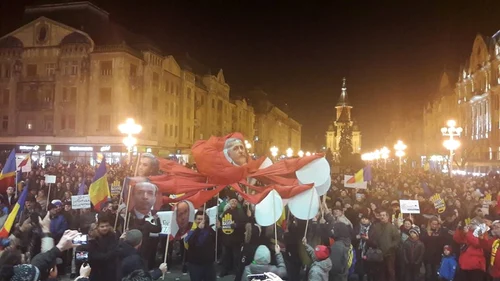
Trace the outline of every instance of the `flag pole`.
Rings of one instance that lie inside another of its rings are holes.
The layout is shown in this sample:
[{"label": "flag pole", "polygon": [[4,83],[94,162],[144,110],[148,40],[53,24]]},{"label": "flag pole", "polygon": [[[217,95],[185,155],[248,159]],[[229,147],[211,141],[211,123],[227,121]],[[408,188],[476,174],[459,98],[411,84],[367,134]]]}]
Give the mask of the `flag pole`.
[{"label": "flag pole", "polygon": [[[129,183],[127,193],[127,200],[125,218],[125,226],[124,231],[128,229],[131,215],[130,217],[128,210],[129,210],[130,198],[131,189],[131,185]],[[137,156],[136,165],[134,173],[134,178],[137,174],[137,172],[141,157],[141,153],[138,153]]]}]

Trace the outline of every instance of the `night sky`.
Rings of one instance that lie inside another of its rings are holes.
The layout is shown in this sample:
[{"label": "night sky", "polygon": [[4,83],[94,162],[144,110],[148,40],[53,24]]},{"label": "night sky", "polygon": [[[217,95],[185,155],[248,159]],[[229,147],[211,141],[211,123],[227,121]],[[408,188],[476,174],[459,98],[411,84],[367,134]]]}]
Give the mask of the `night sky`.
[{"label": "night sky", "polygon": [[[448,71],[454,82],[460,66],[470,54],[474,38],[477,33],[490,36],[500,29],[500,1],[380,1],[367,0],[363,1],[260,1],[216,0],[194,1],[144,0],[130,1],[93,0],[93,2],[109,12],[112,19],[133,31],[147,36],[158,43],[169,55],[187,53],[210,67],[223,69],[226,79],[235,93],[254,87],[263,88],[277,105],[288,103],[291,116],[303,124],[302,133],[304,148],[309,149],[323,144],[325,131],[334,115],[334,106],[339,96],[342,77],[347,77],[349,98],[354,107],[353,115],[362,129],[364,150],[388,144],[383,143],[391,120],[405,118],[409,113],[418,114],[429,95],[436,91],[442,71]],[[2,0],[0,4],[0,20],[2,35],[14,29],[21,18],[23,5],[38,2],[34,0]]]}]

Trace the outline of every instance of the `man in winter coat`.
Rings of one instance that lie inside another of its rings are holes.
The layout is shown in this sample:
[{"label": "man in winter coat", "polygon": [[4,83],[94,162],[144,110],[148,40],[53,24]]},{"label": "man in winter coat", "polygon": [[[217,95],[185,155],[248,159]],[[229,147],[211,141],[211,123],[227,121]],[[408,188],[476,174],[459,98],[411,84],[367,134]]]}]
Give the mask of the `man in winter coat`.
[{"label": "man in winter coat", "polygon": [[427,229],[423,230],[420,237],[422,242],[423,242],[426,250],[424,256],[424,263],[426,275],[426,280],[431,281],[437,281],[437,272],[440,264],[443,246],[452,242],[448,240],[449,235],[447,231],[440,226],[439,218],[435,217],[429,218]]},{"label": "man in winter coat", "polygon": [[88,260],[92,270],[90,276],[90,280],[95,281],[106,281],[117,280],[118,256],[119,252],[118,247],[118,238],[114,232],[111,225],[111,221],[105,213],[99,214],[95,239],[89,241],[88,248],[89,255]]},{"label": "man in winter coat", "polygon": [[216,272],[214,263],[215,261],[215,257],[213,253],[215,252],[215,238],[216,234],[209,224],[209,217],[202,211],[198,211],[195,216],[195,222],[196,228],[190,231],[185,239],[186,242],[187,252],[186,260],[188,264],[188,270],[191,281],[216,281]]},{"label": "man in winter coat", "polygon": [[330,256],[332,267],[330,271],[329,278],[330,281],[348,281],[349,266],[348,264],[350,248],[351,248],[350,230],[348,225],[341,222],[339,222],[334,224],[331,230],[332,232],[332,236],[335,241],[331,247]]},{"label": "man in winter coat", "polygon": [[260,245],[256,250],[252,264],[246,266],[241,279],[243,281],[248,281],[247,276],[253,274],[262,274],[268,272],[273,273],[277,275],[281,278],[286,278],[287,272],[283,257],[280,251],[280,248],[277,244],[275,247],[276,254],[277,266],[271,265],[271,253],[268,248],[264,245]]},{"label": "man in winter coat", "polygon": [[496,258],[497,253],[500,246],[500,220],[497,220],[492,223],[492,228],[491,232],[494,237],[488,238],[486,234],[480,237],[479,241],[482,248],[486,251],[490,252],[491,255],[490,260],[489,273],[491,277],[492,277],[494,281],[500,281],[500,258]]},{"label": "man in winter coat", "polygon": [[332,263],[329,257],[330,252],[328,247],[323,245],[319,245],[314,248],[307,244],[307,241],[304,237],[303,243],[309,256],[313,261],[310,268],[308,275],[308,280],[315,281],[328,281],[329,277],[329,272],[332,267]]},{"label": "man in winter coat", "polygon": [[[141,255],[139,250],[142,244],[143,236],[141,230],[134,229],[127,232],[124,236],[124,241],[121,241],[119,244],[121,267],[119,274],[120,275],[118,280],[121,280],[121,278],[126,277],[136,270],[142,270],[147,271],[147,265]],[[154,269],[149,272],[152,278],[155,280],[159,279],[167,270],[167,266],[164,262],[159,268]]]},{"label": "man in winter coat", "polygon": [[390,217],[388,211],[381,209],[379,214],[380,222],[372,225],[369,232],[367,243],[372,245],[381,250],[384,258],[380,274],[376,279],[379,280],[396,281],[395,272],[395,263],[396,251],[401,241],[399,231],[389,220]]}]

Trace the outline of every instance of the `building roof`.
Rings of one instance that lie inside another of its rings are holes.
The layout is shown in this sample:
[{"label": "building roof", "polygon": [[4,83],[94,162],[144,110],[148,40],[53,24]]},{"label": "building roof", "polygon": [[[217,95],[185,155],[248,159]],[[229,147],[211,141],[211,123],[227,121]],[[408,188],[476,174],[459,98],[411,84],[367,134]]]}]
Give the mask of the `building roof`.
[{"label": "building roof", "polygon": [[86,44],[91,45],[91,43],[89,39],[84,35],[78,32],[74,32],[64,37],[61,41],[61,45],[66,44]]},{"label": "building roof", "polygon": [[350,104],[348,100],[347,90],[346,83],[346,79],[345,77],[343,78],[342,89],[341,94],[337,103],[337,106],[350,106]]},{"label": "building roof", "polygon": [[15,37],[12,36],[8,36],[0,40],[0,48],[23,48],[23,44],[21,40]]},{"label": "building roof", "polygon": [[341,113],[338,119],[337,120],[338,123],[348,123],[352,120],[349,120],[348,112],[346,111],[349,110],[345,107],[342,107]]}]

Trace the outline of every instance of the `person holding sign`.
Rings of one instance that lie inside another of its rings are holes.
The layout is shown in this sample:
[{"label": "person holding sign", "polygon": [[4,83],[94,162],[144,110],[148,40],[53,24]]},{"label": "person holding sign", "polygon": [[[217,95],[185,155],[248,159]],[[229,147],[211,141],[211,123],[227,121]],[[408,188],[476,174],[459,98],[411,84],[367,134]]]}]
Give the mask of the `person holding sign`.
[{"label": "person holding sign", "polygon": [[215,252],[215,231],[209,226],[209,217],[202,211],[198,211],[195,215],[195,222],[196,228],[190,231],[185,239],[187,246],[187,253],[186,260],[188,264],[188,270],[191,281],[216,281],[215,258],[212,253]]},{"label": "person holding sign", "polygon": [[230,270],[234,269],[236,272],[240,254],[241,246],[244,239],[244,228],[246,221],[243,212],[237,208],[238,203],[236,198],[231,198],[225,210],[222,215],[220,223],[222,231],[222,243],[224,247],[223,258],[223,263],[222,261],[223,269],[219,277],[223,277],[228,274]]}]

